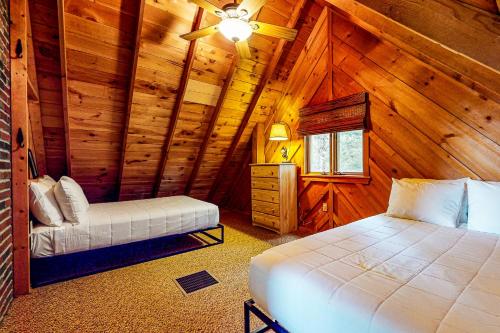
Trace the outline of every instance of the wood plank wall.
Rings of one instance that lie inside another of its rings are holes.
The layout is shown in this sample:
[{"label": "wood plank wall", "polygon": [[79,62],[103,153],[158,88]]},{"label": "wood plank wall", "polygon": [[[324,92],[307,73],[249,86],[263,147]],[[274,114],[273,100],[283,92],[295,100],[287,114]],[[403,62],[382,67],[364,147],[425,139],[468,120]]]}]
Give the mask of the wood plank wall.
[{"label": "wood plank wall", "polygon": [[66,58],[68,94],[67,98],[68,128],[70,135],[71,175],[80,183],[91,201],[104,201],[116,199],[116,195],[122,138],[122,130],[126,108],[128,88],[132,59],[132,50],[134,45],[137,8],[138,2],[121,0],[100,0],[96,1],[64,0],[64,43]]},{"label": "wood plank wall", "polygon": [[119,199],[121,200],[151,197],[160,165],[163,145],[166,137],[180,79],[189,44],[184,40],[178,35],[187,32],[191,29],[191,23],[194,18],[196,7],[183,2],[176,4],[176,11],[168,10],[169,6],[173,6],[172,1],[160,2],[147,0],[145,4],[139,47],[135,81],[133,82],[132,103],[124,153],[124,163],[122,167],[122,176]]},{"label": "wood plank wall", "polygon": [[65,140],[61,90],[61,74],[60,67],[58,21],[57,16],[57,1],[51,0],[30,0],[29,5],[33,39],[39,95],[39,102],[41,114],[41,118],[45,148],[45,157],[46,173],[57,179],[66,173]]},{"label": "wood plank wall", "polygon": [[[233,45],[218,34],[201,40],[196,47],[194,64],[189,76],[188,97],[182,104],[171,150],[165,163],[165,172],[159,176],[173,106],[175,102],[186,57],[188,43],[178,37],[191,29],[197,7],[184,0],[146,0],[137,41],[136,37],[140,1],[110,0],[64,0],[64,36],[58,35],[57,0],[32,0],[30,4],[37,69],[41,114],[46,152],[47,173],[55,178],[70,172],[81,184],[92,202],[145,198],[153,196],[156,180],[160,178],[159,196],[185,193],[206,200],[218,172],[277,44],[277,39],[254,35],[250,40],[253,58],[239,62],[205,152],[199,159],[198,154],[213,114],[217,95],[226,80],[235,52]],[[324,53],[314,54],[310,49],[318,47],[307,42],[320,15],[325,1],[307,1],[296,24],[300,32],[295,42],[287,43],[274,75],[268,82],[235,150],[223,181],[218,187],[213,198],[214,202],[243,207],[249,202],[232,194],[240,186],[236,178],[248,176],[245,162],[249,159],[251,134],[256,123],[285,117],[296,121],[295,108],[310,102],[319,102],[334,93],[338,96],[370,88],[381,105],[388,105],[398,118],[394,124],[419,128],[412,137],[405,130],[404,137],[385,138],[383,127],[378,134],[371,134],[373,150],[379,148],[408,164],[403,168],[418,170],[419,174],[440,175],[468,174],[483,177],[491,176],[493,159],[472,167],[485,155],[497,153],[497,119],[493,115],[486,120],[479,110],[497,105],[498,95],[482,88],[479,92],[471,81],[462,79],[470,88],[464,87],[454,76],[443,73],[395,47],[372,36],[358,45],[350,45],[338,29],[330,37],[333,46],[329,50],[338,56],[349,55],[348,60],[324,61]],[[267,3],[257,16],[258,20],[283,25],[287,23],[295,3],[291,0],[274,0]],[[65,143],[61,85],[61,65],[58,50],[63,37],[67,63],[69,145]],[[425,145],[422,151],[412,151],[410,157],[400,156],[399,147],[407,140],[436,142],[441,151]],[[393,65],[378,54],[376,59],[358,58],[368,51],[381,49],[381,44],[399,56]],[[482,97],[460,104],[461,95],[441,93],[449,83],[472,92],[468,95]],[[423,156],[438,156],[444,163],[439,172],[425,170],[427,165]],[[405,92],[397,96],[377,86],[374,77]],[[470,8],[481,8],[492,11],[489,1],[464,0]],[[425,123],[430,112],[439,122],[451,123],[445,127]],[[215,16],[204,13],[202,27],[219,21]],[[208,87],[212,94],[196,100],[199,87]],[[299,71],[298,61],[304,51],[309,54],[302,66],[310,66]],[[301,162],[301,141],[295,141],[296,161]],[[274,159],[276,145],[268,146],[267,159]],[[325,67],[336,73],[326,82],[323,78]],[[363,76],[353,73],[360,64],[367,67]],[[313,75],[304,89],[304,80],[296,80],[301,75]],[[65,152],[70,147],[71,171],[67,167]],[[135,78],[131,76],[135,53],[138,57]],[[192,173],[194,163],[201,158],[199,172]],[[483,144],[482,136],[490,137],[490,144]],[[382,205],[374,204],[372,211],[379,211]],[[213,2],[220,6],[229,1],[219,0]],[[478,147],[466,153],[463,147]],[[421,102],[427,108],[419,113]],[[378,167],[390,168],[380,161]],[[332,185],[328,195],[335,194]],[[191,177],[193,186],[186,186]],[[383,121],[394,120],[392,115]],[[438,72],[439,76],[428,74]]]},{"label": "wood plank wall", "polygon": [[[178,35],[190,31],[196,8],[192,4],[168,1],[161,3],[146,0],[139,57],[124,161],[120,200],[152,197],[170,119],[187,51],[188,43]],[[277,39],[254,35],[249,42],[252,52],[252,59],[239,61],[230,87],[227,94],[199,170],[194,179],[190,196],[205,199],[220,165],[250,101],[276,45]],[[214,105],[183,101],[171,148],[159,188],[159,196],[183,194],[214,109]],[[200,40],[196,49],[194,64],[189,77],[193,85],[206,84],[221,90],[236,52],[232,44],[218,34]],[[266,22],[284,25],[293,5],[293,1],[272,1],[258,13],[258,18]],[[269,88],[262,96],[258,106],[264,119],[269,115],[269,109],[277,96],[276,89]],[[201,26],[216,24],[219,19],[206,13]],[[225,1],[220,1],[217,5],[223,5]],[[170,11],[174,5],[177,11]]]},{"label": "wood plank wall", "polygon": [[[325,45],[315,49],[306,47],[302,52],[303,59],[308,59],[309,63],[297,62],[286,84],[289,92],[278,102],[275,113],[267,120],[268,129],[272,121],[283,120],[290,123],[295,132],[297,123],[298,109],[305,104],[315,104],[328,100],[329,90],[333,89],[334,98],[362,91],[369,91],[371,104],[370,111],[372,128],[369,134],[369,163],[371,180],[368,185],[309,181],[307,177],[301,177],[299,184],[299,218],[303,231],[315,232],[385,211],[390,191],[391,177],[398,178],[407,177],[452,178],[467,177],[500,181],[500,117],[500,96],[493,90],[479,92],[431,66],[389,43],[374,36],[342,16],[339,11],[330,13],[323,12],[322,17],[331,19],[331,35],[326,37],[328,29],[322,28],[320,34],[311,34],[309,45]],[[271,162],[279,161],[279,144],[266,142],[266,161]],[[297,150],[293,159],[299,166],[303,165],[302,139],[295,134],[292,151]],[[329,37],[333,55],[331,61],[327,57],[325,41]],[[333,86],[326,80],[328,63],[333,72]],[[249,187],[248,179],[243,177],[236,188]],[[330,209],[324,213],[321,208],[324,201]],[[243,202],[250,199],[241,198],[228,203]],[[317,25],[327,24],[320,20]]]},{"label": "wood plank wall", "polygon": [[[238,144],[237,148],[231,159],[230,166],[227,171],[227,175],[215,194],[213,202],[225,204],[225,200],[231,197],[237,201],[237,196],[227,195],[237,188],[235,180],[241,175],[245,177],[249,176],[249,169],[242,173],[241,168],[245,169],[250,151],[250,144],[253,129],[257,123],[266,121],[271,113],[274,105],[285,93],[285,84],[290,73],[300,55],[303,48],[306,47],[306,42],[314,27],[322,10],[322,6],[315,2],[308,1],[304,7],[296,26],[298,33],[296,40],[292,43],[285,44],[285,48],[273,78],[270,80],[265,88],[262,100],[268,91],[273,91],[271,104],[265,106],[265,108],[261,105],[256,108],[249,121]],[[249,201],[241,199],[240,204],[244,205],[248,205]]]},{"label": "wood plank wall", "polygon": [[[205,154],[202,159],[199,171],[194,179],[192,188],[189,195],[202,199],[206,199],[225,156],[227,150],[231,144],[233,136],[235,135],[258,85],[276,47],[278,39],[258,35],[254,35],[249,39],[249,43],[253,58],[246,60],[239,60],[233,79],[224,101],[213,133],[211,137]],[[294,1],[269,1],[260,11],[257,16],[258,20],[279,25],[286,25],[293,8]],[[161,195],[169,195],[182,193],[197,153],[198,148],[196,147],[190,151],[191,161],[185,160],[183,164],[187,167],[187,174],[180,179],[180,186],[165,186],[170,180],[162,181]],[[269,114],[271,106],[276,98],[277,90],[273,87],[269,87],[261,96],[258,103],[259,113],[265,117]],[[229,49],[234,53],[233,44],[223,40],[222,36],[216,35],[217,41],[214,41],[214,45],[229,45]],[[169,174],[174,175],[179,172],[171,169]],[[194,144],[201,144],[201,135]],[[226,59],[225,63],[230,66],[230,61]],[[205,129],[201,127],[201,134]],[[174,180],[176,176],[169,176]],[[183,127],[179,127],[180,133]]]},{"label": "wood plank wall", "polygon": [[[63,6],[63,34],[58,33],[57,0],[34,0],[29,2],[33,13],[32,18],[43,133],[46,151],[47,173],[55,178],[70,173],[83,187],[91,202],[145,198],[152,196],[159,170],[173,105],[175,101],[188,44],[178,36],[190,30],[197,7],[185,1],[172,0],[160,1],[146,0],[136,49],[136,34],[140,2],[117,0],[65,0],[60,2]],[[194,64],[189,76],[188,92],[192,96],[183,102],[171,149],[159,187],[159,195],[184,194],[188,178],[193,177],[193,185],[188,194],[201,198],[206,198],[218,170],[230,145],[277,44],[278,39],[256,35],[249,40],[253,59],[239,61],[205,153],[201,159],[199,171],[191,175],[198,152],[215,107],[204,98],[198,103],[192,101],[200,85],[207,85],[216,94],[228,78],[228,71],[235,56],[234,45],[218,34],[201,40],[196,49]],[[269,1],[257,15],[258,20],[285,26],[294,6],[294,1],[288,0]],[[270,113],[270,107],[280,95],[281,83],[269,82],[258,103],[257,119],[264,120]],[[306,38],[303,32],[297,41],[286,45],[284,58],[289,60],[280,70],[286,75],[288,66],[299,51]],[[246,132],[238,147],[237,157],[244,156],[249,136]],[[205,13],[201,26],[218,23],[218,17]],[[137,50],[137,65],[133,82],[129,79]],[[65,60],[65,73],[61,72],[60,47]],[[213,2],[221,7],[229,1],[221,0]],[[255,122],[253,118],[249,125],[248,134]],[[67,83],[60,79],[63,74],[67,76]],[[68,95],[65,102],[62,86]],[[129,97],[132,103],[129,113]],[[65,135],[70,138],[66,144]]]}]

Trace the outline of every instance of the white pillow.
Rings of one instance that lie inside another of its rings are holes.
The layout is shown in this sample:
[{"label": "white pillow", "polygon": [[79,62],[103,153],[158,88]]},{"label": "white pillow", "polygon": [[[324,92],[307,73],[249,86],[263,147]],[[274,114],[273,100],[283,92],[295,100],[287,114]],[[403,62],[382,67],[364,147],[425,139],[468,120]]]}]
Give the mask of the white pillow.
[{"label": "white pillow", "polygon": [[428,182],[414,183],[393,179],[392,188],[389,201],[389,206],[387,211],[387,215],[394,217],[417,220],[444,226],[452,227],[456,227],[458,223],[464,188],[462,184],[452,183],[432,183]]},{"label": "white pillow", "polygon": [[40,222],[48,226],[61,226],[64,220],[64,218],[54,195],[54,187],[55,181],[48,176],[44,176],[44,177],[31,181],[29,188],[29,204],[30,210],[34,217]]},{"label": "white pillow", "polygon": [[404,178],[399,181],[404,181],[412,183],[422,183],[424,182],[435,183],[461,184],[464,188],[463,198],[460,211],[458,224],[462,224],[467,223],[468,206],[467,185],[466,187],[467,181],[471,179],[467,177],[459,179],[451,180],[441,180],[431,179],[409,178]]},{"label": "white pillow", "polygon": [[473,180],[468,180],[467,184],[468,188],[468,212],[468,229],[492,233],[500,234],[500,182],[489,182]]},{"label": "white pillow", "polygon": [[87,213],[89,206],[88,200],[79,184],[71,178],[64,175],[57,183],[54,188],[55,196],[63,214],[67,221],[74,223],[79,223],[85,221],[87,218]]},{"label": "white pillow", "polygon": [[53,178],[48,175],[44,175],[42,178],[38,178],[41,179],[39,180],[43,182],[49,186],[53,186],[57,183]]}]

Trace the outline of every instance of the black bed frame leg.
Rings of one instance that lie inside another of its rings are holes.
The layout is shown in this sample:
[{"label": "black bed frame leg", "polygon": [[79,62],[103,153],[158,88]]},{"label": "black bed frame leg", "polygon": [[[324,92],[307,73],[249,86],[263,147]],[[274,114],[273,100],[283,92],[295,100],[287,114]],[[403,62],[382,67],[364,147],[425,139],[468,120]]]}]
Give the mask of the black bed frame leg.
[{"label": "black bed frame leg", "polygon": [[248,302],[249,301],[245,302],[244,303],[244,332],[246,333],[250,333],[250,308]]},{"label": "black bed frame leg", "polygon": [[[271,330],[277,333],[290,333],[285,328],[280,325],[277,321],[272,319],[258,308],[253,299],[250,299],[244,302],[244,333],[262,333],[267,332]],[[263,322],[265,326],[252,332],[250,330],[250,315],[253,314]]]}]

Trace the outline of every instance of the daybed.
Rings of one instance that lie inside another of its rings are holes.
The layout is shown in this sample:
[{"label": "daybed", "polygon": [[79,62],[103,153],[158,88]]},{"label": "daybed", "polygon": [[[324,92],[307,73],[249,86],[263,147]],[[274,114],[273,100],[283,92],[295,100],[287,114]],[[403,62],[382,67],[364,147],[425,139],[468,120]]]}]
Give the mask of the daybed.
[{"label": "daybed", "polygon": [[73,224],[65,221],[61,227],[51,227],[40,224],[33,227],[31,235],[31,257],[36,258],[65,254],[89,250],[165,236],[188,233],[194,231],[217,227],[219,220],[219,211],[216,205],[185,196],[174,196],[159,198],[118,202],[91,204],[88,210],[88,223]]},{"label": "daybed", "polygon": [[33,215],[40,223],[35,223],[31,229],[31,285],[35,287],[154,259],[223,243],[224,239],[223,226],[219,224],[219,211],[216,205],[184,196],[177,196],[120,202],[89,204],[80,186],[71,178],[63,177],[57,182],[47,176],[32,181],[30,185],[30,209]]}]

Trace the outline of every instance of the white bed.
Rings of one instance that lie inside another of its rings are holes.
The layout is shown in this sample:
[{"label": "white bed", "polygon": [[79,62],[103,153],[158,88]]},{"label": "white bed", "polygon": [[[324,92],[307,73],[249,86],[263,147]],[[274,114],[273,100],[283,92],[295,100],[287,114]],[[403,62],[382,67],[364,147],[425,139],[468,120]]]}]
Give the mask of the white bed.
[{"label": "white bed", "polygon": [[500,243],[498,235],[473,231],[461,228],[442,227],[432,224],[378,215],[341,227],[317,234],[270,249],[252,259],[250,270],[250,290],[254,301],[290,332],[455,332],[500,332]]},{"label": "white bed", "polygon": [[33,227],[31,235],[31,251],[32,257],[45,257],[83,251],[164,236],[184,233],[216,226],[219,221],[219,211],[216,205],[184,196],[175,196],[171,197],[108,203],[91,204],[88,213],[88,222],[73,225],[65,221],[61,227],[50,227],[42,225],[37,225]]}]

